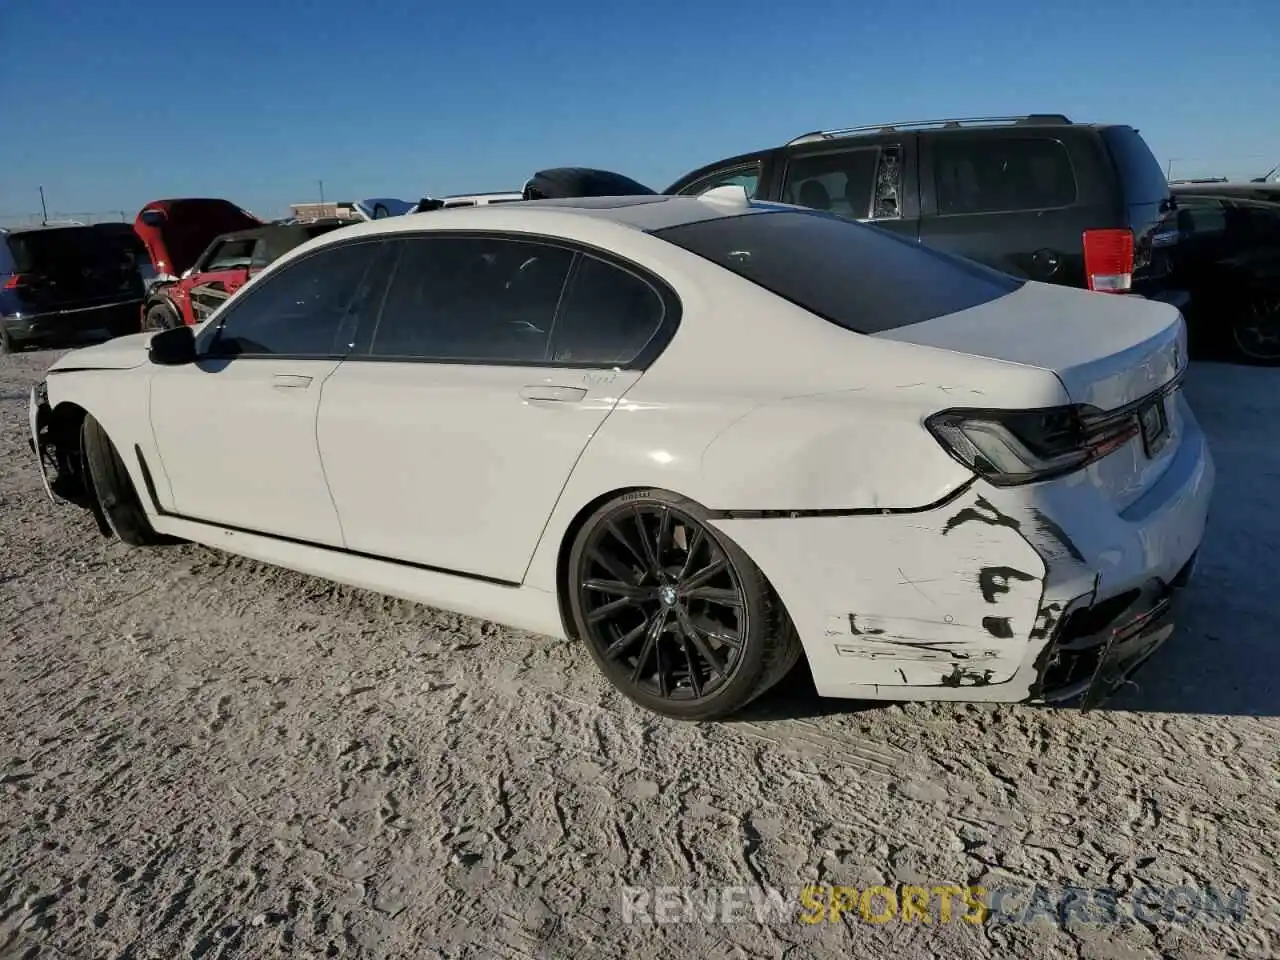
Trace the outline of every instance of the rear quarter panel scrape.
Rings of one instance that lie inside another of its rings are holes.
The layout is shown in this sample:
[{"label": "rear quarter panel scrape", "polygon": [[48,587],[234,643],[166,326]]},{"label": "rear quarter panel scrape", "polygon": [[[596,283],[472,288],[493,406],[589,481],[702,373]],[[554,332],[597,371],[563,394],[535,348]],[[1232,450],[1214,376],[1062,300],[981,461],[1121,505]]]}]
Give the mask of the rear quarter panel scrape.
[{"label": "rear quarter panel scrape", "polygon": [[801,637],[820,694],[835,696],[890,696],[907,688],[994,688],[988,691],[970,689],[965,699],[1024,699],[1032,686],[1035,663],[1051,639],[1068,599],[1093,588],[1092,574],[1079,562],[1065,537],[1032,513],[1000,508],[974,485],[943,505],[921,513],[720,520],[714,522],[748,552],[776,588]]}]

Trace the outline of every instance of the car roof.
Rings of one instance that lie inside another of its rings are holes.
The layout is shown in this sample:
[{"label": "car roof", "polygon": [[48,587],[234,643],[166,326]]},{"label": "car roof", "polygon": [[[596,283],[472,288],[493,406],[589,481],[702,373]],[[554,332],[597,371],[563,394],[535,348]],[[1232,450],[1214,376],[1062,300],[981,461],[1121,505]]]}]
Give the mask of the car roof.
[{"label": "car roof", "polygon": [[562,198],[439,210],[366,222],[341,230],[341,237],[317,237],[318,244],[352,237],[434,230],[487,230],[555,234],[561,231],[574,232],[574,224],[595,223],[648,232],[699,221],[776,209],[779,205],[747,200],[744,191],[742,200],[736,203],[713,197],[682,197],[658,195],[572,198]]},{"label": "car roof", "polygon": [[70,222],[52,222],[52,223],[25,225],[8,228],[0,228],[0,233],[12,236],[26,233],[65,230],[83,230],[95,225]]}]

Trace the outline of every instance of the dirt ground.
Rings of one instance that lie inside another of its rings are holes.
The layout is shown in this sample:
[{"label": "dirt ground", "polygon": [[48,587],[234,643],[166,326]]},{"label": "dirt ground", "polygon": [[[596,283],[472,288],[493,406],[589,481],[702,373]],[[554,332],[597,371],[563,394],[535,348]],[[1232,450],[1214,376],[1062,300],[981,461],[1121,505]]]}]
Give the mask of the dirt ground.
[{"label": "dirt ground", "polygon": [[[605,687],[587,656],[571,645],[355,590],[188,545],[139,552],[99,537],[86,514],[45,501],[26,440],[26,392],[55,356],[44,351],[0,359],[0,958],[407,957],[555,958],[894,957],[1176,958],[1280,955],[1276,859],[1280,822],[1280,372],[1206,364],[1193,368],[1187,390],[1214,444],[1220,479],[1209,538],[1178,634],[1116,700],[1095,713],[1018,706],[878,705],[818,700],[803,669],[739,721],[688,725],[650,717]],[[1246,891],[1230,910],[1101,922],[1097,914],[1031,918],[1015,906],[979,925],[958,920],[867,922],[855,907],[834,922],[803,923],[799,887],[952,884],[1057,896],[1064,886],[1111,891],[1125,903],[1182,888],[1184,903]],[[664,886],[685,888],[693,905],[727,887],[779,890],[788,912],[674,910]]]}]

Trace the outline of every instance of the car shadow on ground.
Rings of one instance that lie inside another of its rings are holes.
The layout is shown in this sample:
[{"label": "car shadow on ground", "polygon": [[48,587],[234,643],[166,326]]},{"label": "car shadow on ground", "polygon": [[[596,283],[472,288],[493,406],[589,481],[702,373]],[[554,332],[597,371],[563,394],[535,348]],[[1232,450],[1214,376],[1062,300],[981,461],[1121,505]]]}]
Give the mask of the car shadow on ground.
[{"label": "car shadow on ground", "polygon": [[[1209,715],[1280,716],[1280,370],[1205,362],[1192,365],[1185,388],[1193,410],[1209,438],[1218,473],[1209,524],[1193,581],[1185,591],[1176,634],[1119,690],[1098,709]],[[819,698],[807,665],[802,662],[774,689],[733,718],[748,721],[811,718],[884,708],[889,702]],[[1079,709],[1072,703],[1045,709]]]}]

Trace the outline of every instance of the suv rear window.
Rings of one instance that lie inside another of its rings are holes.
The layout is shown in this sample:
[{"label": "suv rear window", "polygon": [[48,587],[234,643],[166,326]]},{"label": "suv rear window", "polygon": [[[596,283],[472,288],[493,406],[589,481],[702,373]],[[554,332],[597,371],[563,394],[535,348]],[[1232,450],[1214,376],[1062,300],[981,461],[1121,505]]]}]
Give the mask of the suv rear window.
[{"label": "suv rear window", "polygon": [[58,274],[78,271],[85,267],[106,267],[119,265],[126,255],[106,234],[90,226],[80,227],[60,227],[11,233],[6,240],[18,273]]},{"label": "suv rear window", "polygon": [[1125,198],[1128,203],[1155,203],[1167,198],[1170,194],[1166,174],[1137,130],[1126,126],[1113,126],[1101,128],[1101,136],[1114,162],[1120,177]]},{"label": "suv rear window", "polygon": [[973,307],[1007,295],[1022,286],[1021,280],[955,256],[915,244],[886,231],[823,212],[768,211],[694,222],[654,231],[654,235],[705,258],[846,329],[866,335],[899,328]]},{"label": "suv rear window", "polygon": [[933,143],[936,188],[939,214],[946,215],[1050,209],[1068,206],[1076,200],[1076,180],[1068,152],[1061,142],[1047,138],[983,138],[940,136]]}]

